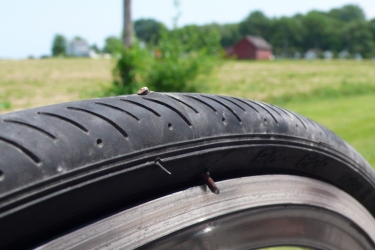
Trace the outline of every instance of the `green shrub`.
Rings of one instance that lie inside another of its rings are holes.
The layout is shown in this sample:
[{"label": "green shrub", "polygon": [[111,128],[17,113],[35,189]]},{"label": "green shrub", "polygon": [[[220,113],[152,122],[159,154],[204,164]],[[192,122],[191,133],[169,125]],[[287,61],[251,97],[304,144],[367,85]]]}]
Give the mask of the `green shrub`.
[{"label": "green shrub", "polygon": [[198,82],[199,76],[208,75],[218,60],[221,49],[219,44],[220,36],[214,31],[204,34],[194,27],[188,27],[167,32],[166,30],[162,32],[160,41],[155,50],[156,51],[152,65],[147,75],[147,83],[150,88],[156,91],[167,92],[195,92],[202,89],[202,82]]},{"label": "green shrub", "polygon": [[132,48],[122,47],[114,69],[113,74],[114,79],[112,87],[105,95],[114,95],[129,94],[136,93],[141,86],[144,85],[144,77],[147,71],[147,67],[152,61],[152,57],[148,51],[148,50],[141,48],[136,42]]},{"label": "green shrub", "polygon": [[221,37],[214,31],[208,33],[204,33],[193,26],[171,31],[162,30],[159,42],[156,46],[145,47],[141,48],[137,43],[131,48],[123,48],[114,70],[114,80],[112,88],[105,94],[110,95],[115,95],[136,93],[139,88],[146,85],[151,90],[161,92],[194,92],[202,89],[202,79],[209,74],[213,67],[219,60],[221,49],[219,42]]}]

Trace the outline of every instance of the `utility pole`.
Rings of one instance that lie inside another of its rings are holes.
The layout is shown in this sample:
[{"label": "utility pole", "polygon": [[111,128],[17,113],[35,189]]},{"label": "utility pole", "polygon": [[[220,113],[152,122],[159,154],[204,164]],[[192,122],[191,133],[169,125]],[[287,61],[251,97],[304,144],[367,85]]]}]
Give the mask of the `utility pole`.
[{"label": "utility pole", "polygon": [[132,35],[133,27],[131,17],[131,0],[124,0],[124,25],[123,38],[123,42],[124,46],[128,47],[128,48],[132,47]]}]

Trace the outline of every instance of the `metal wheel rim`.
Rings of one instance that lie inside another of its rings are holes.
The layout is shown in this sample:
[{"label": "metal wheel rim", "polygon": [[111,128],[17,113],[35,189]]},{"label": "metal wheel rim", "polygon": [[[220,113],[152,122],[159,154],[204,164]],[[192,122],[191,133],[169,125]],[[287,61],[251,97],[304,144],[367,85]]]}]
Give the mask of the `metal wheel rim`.
[{"label": "metal wheel rim", "polygon": [[[279,245],[294,245],[326,249],[373,249],[375,245],[375,220],[367,210],[352,197],[332,185],[313,179],[303,177],[284,175],[265,175],[248,177],[223,181],[217,183],[222,192],[218,195],[213,194],[204,186],[196,187],[169,195],[137,206],[114,215],[54,240],[38,248],[41,249],[133,249],[137,248],[150,249],[161,249],[179,244],[179,249],[198,249],[214,247],[221,249],[229,249],[219,242],[231,242],[231,249],[248,249]],[[263,239],[259,242],[250,237],[235,239],[235,235],[223,240],[222,232],[228,231],[245,233],[256,219],[270,217],[267,223],[264,219],[257,227],[258,231],[249,231],[250,236],[257,232],[259,237]],[[285,237],[277,237],[269,234],[272,227],[264,224],[269,223],[283,227],[279,234],[284,233]],[[297,220],[304,227],[297,231],[290,226],[290,221]],[[283,224],[274,224],[282,218],[289,223]],[[318,221],[322,222],[314,227],[306,224]],[[211,226],[214,220],[227,222]],[[301,235],[301,230],[305,232],[304,239]],[[284,218],[289,215],[289,220]],[[246,223],[246,218],[251,219]]]}]

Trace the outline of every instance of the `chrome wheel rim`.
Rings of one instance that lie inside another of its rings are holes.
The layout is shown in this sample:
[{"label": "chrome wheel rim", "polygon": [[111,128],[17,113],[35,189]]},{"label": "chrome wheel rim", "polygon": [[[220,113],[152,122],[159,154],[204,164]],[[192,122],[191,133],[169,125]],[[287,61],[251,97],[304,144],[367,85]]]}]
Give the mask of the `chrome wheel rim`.
[{"label": "chrome wheel rim", "polygon": [[265,175],[248,177],[223,181],[217,183],[221,191],[219,195],[213,194],[203,186],[192,188],[151,201],[121,212],[54,240],[38,248],[40,249],[166,249],[170,248],[187,249],[246,249],[282,245],[290,245],[311,247],[321,249],[374,249],[375,243],[375,220],[367,210],[352,197],[332,185],[313,179],[303,177],[284,175]]}]

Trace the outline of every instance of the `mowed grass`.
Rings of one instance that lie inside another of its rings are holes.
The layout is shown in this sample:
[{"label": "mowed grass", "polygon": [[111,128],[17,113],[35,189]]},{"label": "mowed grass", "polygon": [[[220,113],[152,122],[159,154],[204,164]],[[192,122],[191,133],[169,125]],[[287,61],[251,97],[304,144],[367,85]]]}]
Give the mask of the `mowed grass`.
[{"label": "mowed grass", "polygon": [[356,61],[352,60],[342,61],[337,60],[331,61],[318,60],[310,62],[303,60],[296,60],[292,61],[229,61],[216,70],[210,80],[208,89],[212,92],[265,101],[279,104],[293,100],[304,101],[305,99],[328,98],[336,97],[344,94],[348,96],[352,95],[365,94],[369,92],[375,93],[375,61]]},{"label": "mowed grass", "polygon": [[44,60],[22,60],[16,61],[0,60],[0,112],[4,112],[18,110],[46,105],[83,99],[94,97],[96,93],[101,92],[104,87],[110,86],[112,77],[111,71],[114,63],[110,60],[74,59],[46,59]]},{"label": "mowed grass", "polygon": [[[309,62],[302,60],[297,61],[272,61],[265,62],[243,61],[226,61],[213,72],[204,91],[209,93],[241,97],[269,102],[285,107],[311,118],[324,125],[343,138],[352,145],[375,167],[375,61],[326,61],[320,60]],[[103,89],[111,86],[113,61],[109,60],[75,59],[48,59],[44,60],[0,61],[0,112],[5,112],[64,102],[97,97],[103,94]]]},{"label": "mowed grass", "polygon": [[304,115],[322,124],[341,137],[350,144],[370,162],[374,169],[375,165],[375,95],[373,94],[366,95],[343,97],[334,99],[318,100],[312,100],[304,102],[294,102],[286,103],[283,107]]},{"label": "mowed grass", "polygon": [[258,100],[265,101],[287,108],[310,118],[325,126],[337,134],[349,143],[367,159],[374,168],[375,166],[375,61],[323,61],[305,61],[254,62],[229,62],[224,64],[213,75],[209,84],[210,93],[235,96]]}]

